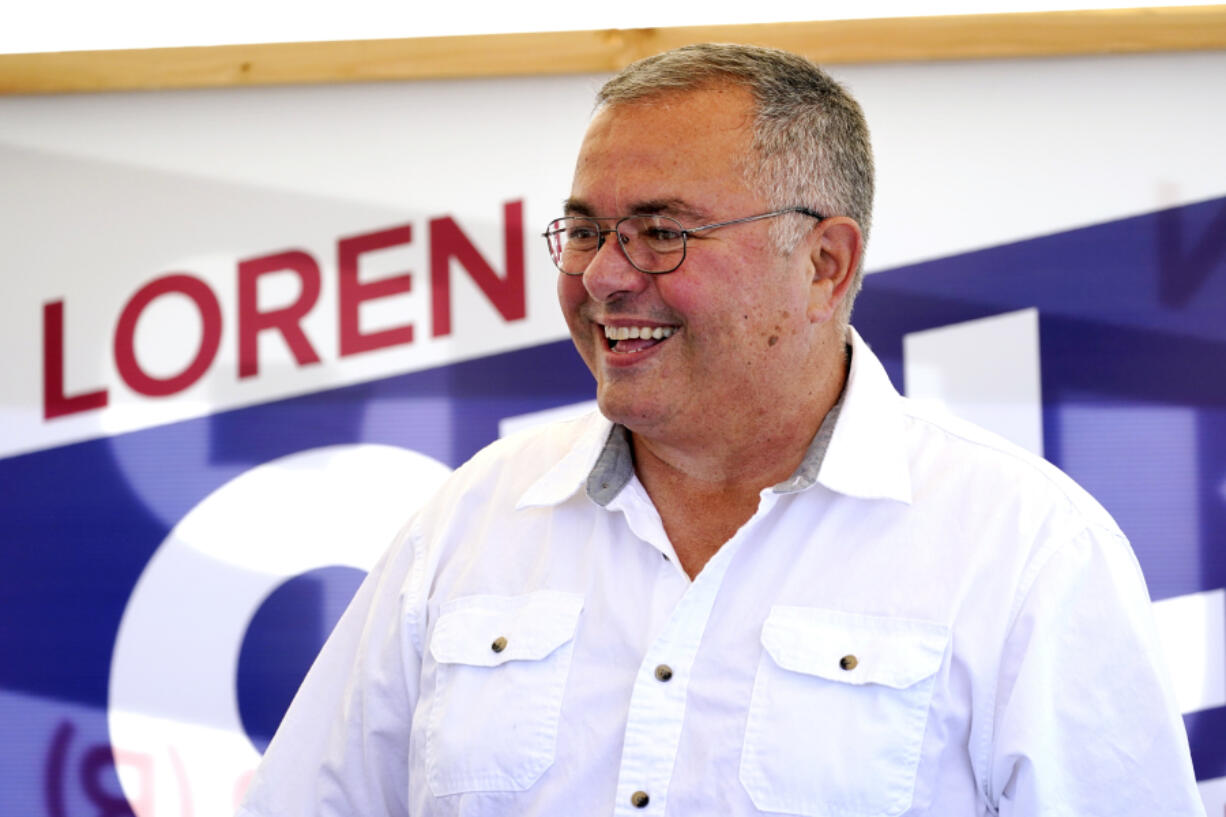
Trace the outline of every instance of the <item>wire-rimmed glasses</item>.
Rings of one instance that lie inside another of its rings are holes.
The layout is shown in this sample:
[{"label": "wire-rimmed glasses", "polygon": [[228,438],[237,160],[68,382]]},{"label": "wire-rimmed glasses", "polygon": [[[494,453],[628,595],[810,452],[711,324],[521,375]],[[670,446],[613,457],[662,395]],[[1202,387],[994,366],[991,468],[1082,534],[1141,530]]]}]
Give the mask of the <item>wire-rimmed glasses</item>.
[{"label": "wire-rimmed glasses", "polygon": [[[755,215],[689,228],[670,216],[646,214],[615,217],[566,216],[552,221],[543,235],[547,242],[552,260],[559,271],[570,276],[583,274],[610,234],[616,235],[618,243],[629,263],[642,273],[663,274],[677,270],[685,260],[688,236],[720,227],[770,218],[791,213],[800,213],[821,221],[825,217],[810,208],[797,206]],[[606,228],[600,224],[614,222],[612,227]]]}]

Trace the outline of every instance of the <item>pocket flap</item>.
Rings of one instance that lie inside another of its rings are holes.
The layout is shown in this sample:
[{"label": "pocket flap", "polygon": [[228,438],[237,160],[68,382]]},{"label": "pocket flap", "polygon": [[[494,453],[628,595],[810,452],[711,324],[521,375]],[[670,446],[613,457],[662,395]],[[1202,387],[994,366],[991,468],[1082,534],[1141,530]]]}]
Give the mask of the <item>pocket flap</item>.
[{"label": "pocket flap", "polygon": [[949,639],[949,627],[934,622],[864,615],[815,608],[775,606],[762,626],[761,643],[776,663],[784,669],[849,684],[879,684],[899,689],[908,687],[934,674],[940,667]]},{"label": "pocket flap", "polygon": [[517,596],[472,596],[455,599],[442,607],[431,640],[430,651],[436,662],[490,667],[516,660],[541,660],[573,639],[583,603],[582,595],[558,591],[539,591]]}]

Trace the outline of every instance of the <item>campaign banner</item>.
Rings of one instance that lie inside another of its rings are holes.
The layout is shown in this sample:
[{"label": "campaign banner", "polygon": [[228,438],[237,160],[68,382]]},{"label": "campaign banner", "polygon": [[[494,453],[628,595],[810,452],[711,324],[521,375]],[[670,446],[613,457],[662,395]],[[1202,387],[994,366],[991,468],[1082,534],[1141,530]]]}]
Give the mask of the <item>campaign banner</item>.
[{"label": "campaign banner", "polygon": [[[5,242],[0,400],[0,690],[2,815],[183,817],[232,811],[305,670],[366,571],[440,480],[483,446],[520,426],[592,407],[592,380],[568,341],[553,295],[556,276],[539,235],[563,199],[598,77],[0,100],[0,234]],[[1210,105],[1226,54],[840,69],[871,119],[881,182],[867,280],[853,319],[902,392],[942,404],[1053,461],[1089,489],[1120,520],[1144,569],[1209,814],[1226,815],[1226,365],[1226,170],[1215,147],[1226,139],[1226,112]]]}]

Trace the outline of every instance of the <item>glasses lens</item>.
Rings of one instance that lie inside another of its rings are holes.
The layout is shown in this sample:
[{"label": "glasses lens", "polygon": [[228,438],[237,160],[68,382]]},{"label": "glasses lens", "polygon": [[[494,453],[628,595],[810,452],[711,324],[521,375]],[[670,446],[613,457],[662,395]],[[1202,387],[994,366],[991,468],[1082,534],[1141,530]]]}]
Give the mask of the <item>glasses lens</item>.
[{"label": "glasses lens", "polygon": [[[670,273],[680,265],[685,256],[685,235],[683,226],[675,219],[665,216],[643,215],[626,217],[617,223],[617,239],[628,260],[640,271],[652,273]],[[551,222],[545,234],[553,262],[561,272],[572,275],[582,275],[602,245],[602,228],[597,220],[583,217],[562,217]]]},{"label": "glasses lens", "polygon": [[685,250],[685,235],[683,226],[673,218],[665,216],[645,215],[629,217],[623,220],[618,235],[619,241],[633,265],[645,272],[668,272],[678,267],[683,259]]},{"label": "glasses lens", "polygon": [[594,220],[577,217],[563,217],[551,222],[545,234],[551,257],[558,269],[564,273],[575,275],[582,274],[601,244],[599,224]]}]

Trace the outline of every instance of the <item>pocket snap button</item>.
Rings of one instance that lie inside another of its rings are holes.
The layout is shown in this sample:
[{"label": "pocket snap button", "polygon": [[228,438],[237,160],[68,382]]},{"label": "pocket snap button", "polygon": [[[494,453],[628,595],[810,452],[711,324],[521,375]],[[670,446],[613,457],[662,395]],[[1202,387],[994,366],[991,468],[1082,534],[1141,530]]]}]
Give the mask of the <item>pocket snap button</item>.
[{"label": "pocket snap button", "polygon": [[854,670],[858,664],[858,660],[855,655],[849,654],[842,657],[839,662],[839,665],[842,669],[847,671]]},{"label": "pocket snap button", "polygon": [[507,647],[507,640],[505,637],[499,636],[491,643],[491,650],[496,653],[500,653]]},{"label": "pocket snap button", "polygon": [[645,808],[649,802],[649,795],[645,792],[640,790],[633,793],[630,799],[632,805],[637,808]]}]

